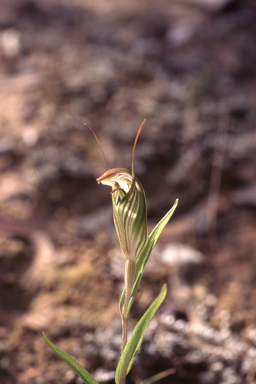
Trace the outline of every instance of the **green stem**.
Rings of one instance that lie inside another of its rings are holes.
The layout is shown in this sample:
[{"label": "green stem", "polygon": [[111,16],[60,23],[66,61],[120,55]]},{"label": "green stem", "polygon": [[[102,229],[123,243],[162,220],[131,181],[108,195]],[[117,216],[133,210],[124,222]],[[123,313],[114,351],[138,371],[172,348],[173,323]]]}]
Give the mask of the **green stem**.
[{"label": "green stem", "polygon": [[128,318],[123,315],[125,314],[121,314],[122,328],[122,351],[123,351],[127,342],[127,332]]},{"label": "green stem", "polygon": [[[121,314],[122,328],[122,351],[123,351],[127,343],[128,321],[129,315],[129,311],[128,309],[131,296],[135,273],[135,261],[126,259],[125,270],[125,274],[124,278],[125,282],[125,300],[123,310]],[[126,375],[124,375],[121,380],[119,384],[125,384],[126,380]]]},{"label": "green stem", "polygon": [[122,324],[122,349],[124,350],[125,347],[127,342],[127,333],[128,323],[129,313],[128,309],[131,296],[134,279],[135,271],[135,261],[131,260],[126,260],[125,269],[125,301],[123,310],[121,314]]}]

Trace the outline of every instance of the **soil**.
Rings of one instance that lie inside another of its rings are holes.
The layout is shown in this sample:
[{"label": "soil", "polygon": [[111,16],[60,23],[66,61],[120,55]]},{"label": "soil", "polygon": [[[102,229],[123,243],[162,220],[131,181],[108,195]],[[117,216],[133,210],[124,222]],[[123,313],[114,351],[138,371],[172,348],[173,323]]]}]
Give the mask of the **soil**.
[{"label": "soil", "polygon": [[95,181],[107,168],[93,135],[84,126],[85,122],[95,130],[111,167],[131,168],[133,142],[141,122],[147,119],[136,148],[135,169],[147,195],[148,223],[150,231],[179,197],[179,204],[173,217],[163,232],[151,257],[131,312],[131,330],[166,282],[168,286],[168,296],[149,326],[144,342],[127,382],[136,384],[161,371],[171,368],[171,374],[159,383],[194,384],[251,384],[256,382],[256,144],[256,9],[254,0],[180,0],[142,1],[36,0],[0,0],[0,320],[0,384],[73,384],[82,382],[49,348],[43,340],[42,331],[57,345],[76,358],[101,383],[114,383],[114,371],[120,355],[121,333],[118,304],[123,285],[124,257],[121,253],[112,221],[110,190]]}]

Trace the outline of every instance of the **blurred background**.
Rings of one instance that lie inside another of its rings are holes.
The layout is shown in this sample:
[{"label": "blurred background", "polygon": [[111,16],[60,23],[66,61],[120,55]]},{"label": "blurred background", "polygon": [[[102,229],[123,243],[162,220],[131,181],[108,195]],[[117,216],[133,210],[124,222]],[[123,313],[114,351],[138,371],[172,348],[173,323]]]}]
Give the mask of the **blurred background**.
[{"label": "blurred background", "polygon": [[151,258],[131,313],[131,324],[135,324],[158,293],[163,283],[169,284],[167,297],[150,326],[128,382],[137,384],[161,370],[172,368],[172,374],[160,382],[182,384],[254,383],[256,362],[256,253],[256,132],[256,3],[252,0],[139,0],[61,0],[0,0],[0,384],[74,384],[82,382],[46,345],[40,333],[44,330],[52,341],[74,357],[94,375],[99,382],[112,384],[121,344],[118,302],[122,290],[124,261],[112,223],[112,210],[109,189],[95,181],[106,169],[100,150],[91,133],[84,126],[85,122],[95,130],[111,167],[131,168],[133,142],[143,118],[147,119],[136,149],[135,169],[147,195],[149,230],[154,226],[179,198],[178,208],[160,238]]}]

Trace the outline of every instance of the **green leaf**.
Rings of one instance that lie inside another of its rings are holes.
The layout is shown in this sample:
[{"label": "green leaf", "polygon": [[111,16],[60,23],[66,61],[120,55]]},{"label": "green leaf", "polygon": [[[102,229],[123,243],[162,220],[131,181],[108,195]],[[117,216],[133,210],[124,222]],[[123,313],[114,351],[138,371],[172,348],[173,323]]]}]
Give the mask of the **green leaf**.
[{"label": "green leaf", "polygon": [[82,379],[85,384],[98,384],[98,382],[91,376],[89,372],[85,369],[73,358],[65,352],[53,344],[46,336],[44,332],[43,331],[43,336],[46,342],[51,349],[61,358],[71,367],[78,376]]},{"label": "green leaf", "polygon": [[161,304],[165,298],[167,289],[166,285],[164,285],[160,293],[155,301],[151,305],[139,321],[135,327],[130,338],[129,339],[126,345],[118,363],[116,371],[116,384],[119,384],[122,379],[126,376],[131,368],[135,358],[141,345],[144,335],[146,329],[150,321]]},{"label": "green leaf", "polygon": [[[149,236],[147,244],[138,258],[136,262],[136,268],[134,281],[131,298],[129,303],[128,310],[128,314],[136,294],[145,268],[152,250],[156,243],[161,233],[172,216],[176,208],[178,203],[178,199],[177,198],[173,206],[156,226],[152,231]],[[121,296],[119,306],[120,314],[122,311],[124,306],[125,296],[125,289],[124,289]]]}]

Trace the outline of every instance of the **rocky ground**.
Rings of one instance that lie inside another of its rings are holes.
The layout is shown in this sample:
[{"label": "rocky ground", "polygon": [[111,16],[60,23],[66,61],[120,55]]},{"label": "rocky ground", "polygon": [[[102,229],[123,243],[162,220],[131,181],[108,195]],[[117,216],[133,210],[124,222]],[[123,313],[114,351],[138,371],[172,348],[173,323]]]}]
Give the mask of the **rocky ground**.
[{"label": "rocky ground", "polygon": [[59,358],[55,357],[42,338],[43,329],[52,341],[76,358],[102,383],[112,384],[116,365],[120,352],[120,328],[118,301],[122,290],[124,261],[113,226],[109,189],[95,181],[107,168],[92,134],[84,128],[85,121],[96,131],[111,167],[131,168],[132,144],[143,118],[147,119],[137,146],[135,168],[147,195],[149,228],[153,227],[179,197],[179,204],[174,216],[162,234],[149,262],[131,316],[131,324],[135,324],[158,293],[163,283],[168,283],[168,296],[151,323],[128,382],[137,384],[159,371],[172,368],[171,375],[159,383],[191,384],[251,384],[256,382],[256,214],[256,133],[256,8],[253,0],[180,0],[142,1],[37,0],[0,0],[0,300],[0,384],[73,384],[82,382]]}]

